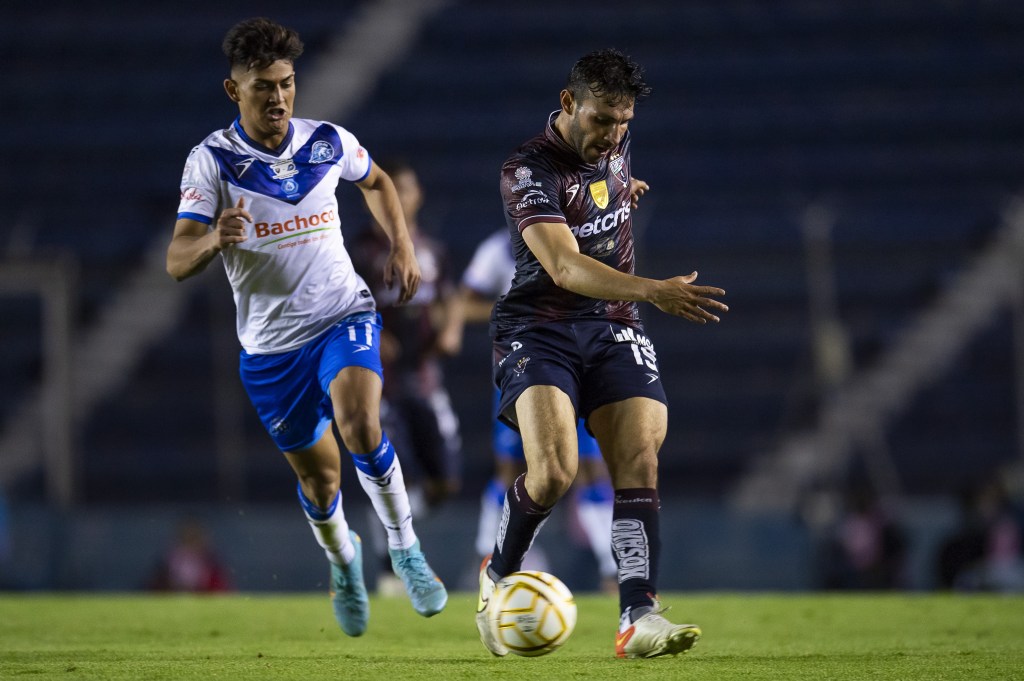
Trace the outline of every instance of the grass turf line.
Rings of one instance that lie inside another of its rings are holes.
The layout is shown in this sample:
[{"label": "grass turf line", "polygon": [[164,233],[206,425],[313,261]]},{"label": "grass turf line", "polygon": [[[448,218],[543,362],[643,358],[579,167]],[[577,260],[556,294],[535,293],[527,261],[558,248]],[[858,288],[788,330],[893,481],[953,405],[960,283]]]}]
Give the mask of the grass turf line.
[{"label": "grass turf line", "polygon": [[370,628],[362,638],[350,639],[338,630],[325,595],[272,595],[190,596],[0,594],[0,678],[148,680],[272,679],[314,681],[319,679],[452,680],[463,679],[598,679],[619,677],[637,681],[648,679],[899,679],[907,681],[953,679],[1024,679],[1024,598],[985,595],[885,594],[662,594],[672,620],[698,623],[705,637],[688,655],[647,660],[618,660],[613,657],[613,635],[617,612],[614,598],[578,594],[579,622],[571,640],[554,654],[540,658],[492,658],[477,640],[473,616],[476,594],[454,593],[445,612],[427,620],[415,614],[406,599],[372,598]]}]

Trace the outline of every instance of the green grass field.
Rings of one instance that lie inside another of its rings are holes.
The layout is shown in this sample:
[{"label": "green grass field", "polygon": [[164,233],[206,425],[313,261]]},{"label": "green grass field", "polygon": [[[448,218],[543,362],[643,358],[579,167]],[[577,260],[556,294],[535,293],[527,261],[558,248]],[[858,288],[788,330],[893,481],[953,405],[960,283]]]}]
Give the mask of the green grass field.
[{"label": "green grass field", "polygon": [[263,679],[332,680],[510,679],[536,681],[552,679],[702,679],[841,680],[850,679],[1024,679],[1024,598],[991,596],[873,595],[662,594],[672,620],[698,622],[705,632],[702,641],[687,655],[646,660],[618,660],[612,656],[616,601],[603,596],[579,595],[579,623],[570,641],[556,653],[542,658],[492,658],[477,640],[473,617],[475,594],[453,593],[446,611],[430,620],[418,617],[404,599],[373,599],[369,632],[358,640],[345,637],[335,626],[326,595],[244,595],[197,597],[122,595],[38,595],[0,594],[0,679],[251,680]]}]

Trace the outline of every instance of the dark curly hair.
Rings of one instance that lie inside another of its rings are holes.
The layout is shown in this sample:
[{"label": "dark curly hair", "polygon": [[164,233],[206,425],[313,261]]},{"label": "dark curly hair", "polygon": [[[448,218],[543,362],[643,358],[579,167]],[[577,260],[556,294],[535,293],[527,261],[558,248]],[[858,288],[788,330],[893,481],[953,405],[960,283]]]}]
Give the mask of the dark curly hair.
[{"label": "dark curly hair", "polygon": [[579,59],[570,71],[566,88],[578,100],[588,94],[614,105],[626,98],[635,102],[648,96],[652,90],[643,79],[643,68],[620,51],[612,48],[593,51]]},{"label": "dark curly hair", "polygon": [[302,54],[304,46],[296,31],[263,17],[245,19],[233,26],[226,34],[222,44],[222,49],[229,62],[230,68],[241,67],[247,70],[266,68],[276,61],[281,60],[293,62]]}]

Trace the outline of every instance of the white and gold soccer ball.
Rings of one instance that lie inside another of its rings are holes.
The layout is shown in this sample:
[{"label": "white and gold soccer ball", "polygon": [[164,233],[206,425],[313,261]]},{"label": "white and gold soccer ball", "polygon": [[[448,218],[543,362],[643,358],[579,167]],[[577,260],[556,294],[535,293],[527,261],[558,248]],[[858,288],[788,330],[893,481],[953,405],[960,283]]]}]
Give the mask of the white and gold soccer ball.
[{"label": "white and gold soccer ball", "polygon": [[545,655],[552,652],[566,642],[574,629],[577,617],[577,608],[571,591],[556,576],[540,571],[520,571],[509,575],[496,582],[489,606],[490,623],[495,637],[514,654],[530,657]]}]

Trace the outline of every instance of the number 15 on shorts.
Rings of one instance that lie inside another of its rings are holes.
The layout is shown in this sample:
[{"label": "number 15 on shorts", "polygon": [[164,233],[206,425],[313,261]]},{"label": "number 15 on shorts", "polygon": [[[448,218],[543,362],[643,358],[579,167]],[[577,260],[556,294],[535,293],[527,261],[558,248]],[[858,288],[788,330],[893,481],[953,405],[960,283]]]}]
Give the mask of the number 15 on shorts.
[{"label": "number 15 on shorts", "polygon": [[656,355],[653,345],[649,338],[641,334],[637,333],[630,327],[623,327],[621,331],[617,331],[613,328],[611,329],[616,342],[623,342],[630,343],[636,363],[639,365],[645,365],[653,371],[658,371]]}]

